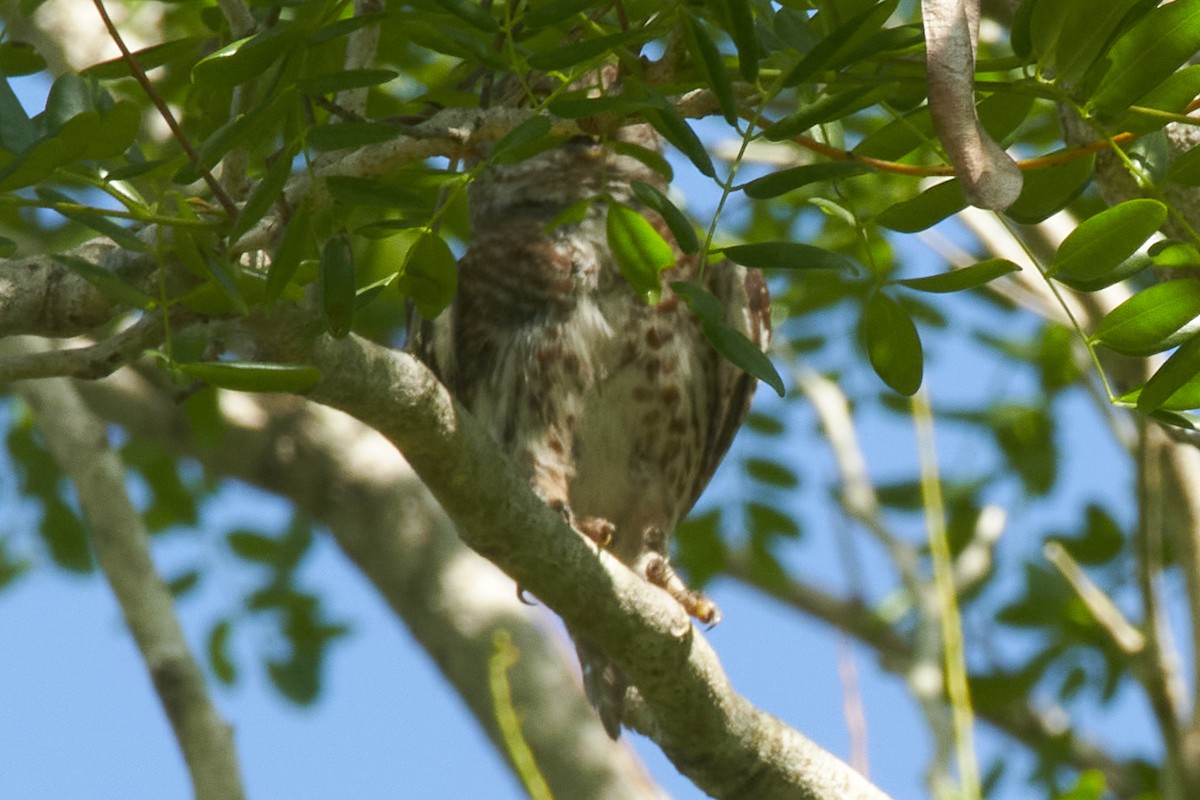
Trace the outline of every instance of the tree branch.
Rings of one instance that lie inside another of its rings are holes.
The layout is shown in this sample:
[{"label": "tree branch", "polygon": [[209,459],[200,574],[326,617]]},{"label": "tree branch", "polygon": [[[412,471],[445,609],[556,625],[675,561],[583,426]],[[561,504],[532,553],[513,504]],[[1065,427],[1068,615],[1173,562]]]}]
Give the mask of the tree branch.
[{"label": "tree branch", "polygon": [[95,379],[107,376],[122,366],[136,359],[148,348],[163,341],[163,316],[159,313],[149,313],[120,333],[92,345],[69,349],[54,349],[23,353],[6,358],[0,358],[0,383],[43,377],[67,377],[83,379]]},{"label": "tree branch", "polygon": [[311,392],[310,399],[344,410],[382,433],[400,449],[455,523],[464,542],[490,559],[618,661],[646,703],[634,724],[654,739],[677,767],[701,788],[717,798],[879,800],[886,796],[850,768],[777,719],[757,709],[731,688],[715,655],[676,602],[572,531],[558,514],[540,502],[514,469],[496,469],[507,459],[481,425],[455,404],[433,375],[413,357],[353,337],[304,339],[302,320],[278,318],[254,327],[255,339],[265,343],[272,358],[316,364],[323,376]]},{"label": "tree branch", "polygon": [[[203,672],[190,652],[174,610],[171,593],[156,572],[149,552],[147,532],[126,491],[126,471],[118,456],[108,447],[105,425],[92,414],[66,378],[55,378],[19,383],[16,390],[34,411],[37,425],[59,465],[74,481],[96,557],[123,611],[124,618],[136,642],[185,758],[196,797],[208,800],[241,800],[244,796],[231,730],[221,718],[207,695]],[[34,346],[32,342],[11,339],[6,349]]]},{"label": "tree branch", "polygon": [[628,747],[611,741],[584,700],[568,654],[548,640],[544,618],[518,601],[514,583],[462,544],[452,526],[398,452],[376,432],[341,413],[285,396],[256,396],[223,392],[219,396],[225,434],[217,444],[197,442],[172,391],[125,369],[107,380],[81,384],[80,390],[97,413],[178,456],[197,458],[211,473],[238,479],[282,496],[329,527],[334,538],[433,659],[501,753],[505,753],[486,679],[493,634],[506,631],[520,652],[520,661],[508,672],[515,705],[524,719],[522,732],[555,797],[595,800],[617,797],[633,800],[661,800],[665,795],[651,781]]}]

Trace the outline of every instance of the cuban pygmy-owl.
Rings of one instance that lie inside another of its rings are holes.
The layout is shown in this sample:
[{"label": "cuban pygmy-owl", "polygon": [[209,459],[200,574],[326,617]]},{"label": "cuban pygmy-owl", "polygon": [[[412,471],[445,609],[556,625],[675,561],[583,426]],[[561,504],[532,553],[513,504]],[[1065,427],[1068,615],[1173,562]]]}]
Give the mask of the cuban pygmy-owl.
[{"label": "cuban pygmy-owl", "polygon": [[[670,592],[690,613],[705,622],[716,621],[716,608],[700,595],[687,589],[667,565],[667,538],[705,488],[745,416],[756,381],[720,355],[705,338],[700,323],[667,284],[677,280],[697,281],[722,302],[726,323],[764,349],[769,337],[769,302],[762,274],[725,261],[700,266],[699,258],[676,251],[677,263],[663,273],[661,301],[651,305],[635,293],[621,274],[606,238],[607,199],[640,208],[630,183],[641,180],[665,192],[665,180],[639,160],[615,152],[610,143],[576,139],[517,164],[492,167],[470,187],[470,246],[459,265],[458,294],[449,310],[415,328],[415,350],[470,412],[483,422],[529,478],[536,493],[584,533],[638,573]],[[582,664],[586,692],[611,737],[619,735],[628,684],[621,670],[583,636],[573,634]],[[646,124],[623,128],[618,139],[658,149],[658,137]],[[582,219],[551,225],[570,205],[593,199]],[[642,212],[670,243],[671,235],[656,213]]]}]

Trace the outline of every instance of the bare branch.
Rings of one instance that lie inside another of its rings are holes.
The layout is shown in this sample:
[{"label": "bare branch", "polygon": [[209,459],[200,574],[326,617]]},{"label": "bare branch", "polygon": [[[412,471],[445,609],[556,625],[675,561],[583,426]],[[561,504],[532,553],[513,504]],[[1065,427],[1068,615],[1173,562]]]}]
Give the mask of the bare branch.
[{"label": "bare branch", "polygon": [[495,633],[508,633],[521,656],[509,673],[514,703],[523,718],[522,732],[556,797],[598,800],[615,797],[631,800],[663,800],[663,792],[652,783],[627,745],[611,742],[585,701],[568,652],[548,641],[545,614],[519,603],[513,582],[461,543],[452,526],[395,448],[376,432],[340,412],[285,396],[255,396],[222,392],[219,401],[226,434],[217,444],[197,442],[170,391],[125,369],[107,380],[80,385],[80,391],[99,414],[177,455],[195,458],[216,474],[230,476],[285,497],[329,527],[333,537],[430,655],[500,751],[504,752],[487,683],[487,663]]},{"label": "bare branch", "polygon": [[718,798],[880,800],[886,796],[847,766],[775,718],[759,710],[732,689],[713,652],[675,601],[573,532],[558,514],[539,501],[515,469],[496,469],[507,459],[481,425],[455,404],[433,375],[414,358],[354,337],[306,339],[296,333],[304,328],[300,321],[280,318],[256,328],[257,338],[272,349],[274,358],[312,362],[323,374],[309,398],[346,411],[381,432],[400,449],[455,522],[461,537],[559,614],[570,627],[583,632],[616,660],[646,701],[634,724],[653,738],[677,767],[702,789]]},{"label": "bare branch", "polygon": [[[350,34],[344,64],[346,70],[367,68],[374,64],[380,35],[379,24],[371,24],[357,29]],[[336,102],[338,106],[353,114],[360,116],[365,115],[368,92],[367,88],[343,90],[337,97]],[[383,0],[355,0],[355,16],[362,16],[378,13],[383,10]]]},{"label": "bare branch", "polygon": [[60,377],[95,379],[109,375],[117,369],[141,356],[146,349],[162,341],[164,332],[162,313],[153,312],[146,315],[125,330],[109,338],[88,346],[69,349],[53,349],[24,353],[0,360],[0,384],[33,378]]},{"label": "bare branch", "polygon": [[[127,624],[137,644],[186,761],[196,797],[208,800],[241,800],[244,795],[230,728],[221,718],[207,694],[203,672],[188,649],[169,590],[155,570],[149,551],[147,532],[125,489],[125,468],[116,453],[108,447],[105,425],[91,413],[67,378],[52,378],[19,383],[16,389],[34,411],[37,425],[60,466],[74,481],[96,557],[122,609]],[[5,349],[33,348],[33,342],[12,338]]]}]

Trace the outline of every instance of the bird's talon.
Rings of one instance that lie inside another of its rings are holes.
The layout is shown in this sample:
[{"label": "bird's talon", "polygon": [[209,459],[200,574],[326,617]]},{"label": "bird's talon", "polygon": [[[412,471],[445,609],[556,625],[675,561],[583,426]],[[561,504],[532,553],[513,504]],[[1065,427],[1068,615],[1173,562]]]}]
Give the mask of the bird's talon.
[{"label": "bird's talon", "polygon": [[516,590],[516,594],[518,601],[527,606],[535,606],[537,605],[536,601],[528,599],[525,588],[517,584]]}]

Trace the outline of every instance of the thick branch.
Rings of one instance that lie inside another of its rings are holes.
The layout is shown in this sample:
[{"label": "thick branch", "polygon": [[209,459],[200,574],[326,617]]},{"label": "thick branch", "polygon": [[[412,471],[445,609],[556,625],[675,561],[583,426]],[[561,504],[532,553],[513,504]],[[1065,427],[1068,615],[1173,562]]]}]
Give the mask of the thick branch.
[{"label": "thick branch", "polygon": [[495,711],[485,675],[494,632],[507,631],[521,655],[509,673],[514,703],[523,718],[522,732],[556,798],[652,800],[663,797],[627,747],[611,742],[583,698],[572,666],[547,637],[542,616],[518,602],[514,584],[460,542],[451,525],[397,451],[373,430],[338,412],[288,397],[222,393],[220,406],[226,433],[217,445],[198,443],[172,394],[126,369],[111,379],[79,386],[89,404],[104,417],[178,455],[197,458],[214,474],[233,477],[285,497],[329,527],[340,548],[353,560],[436,663],[502,753],[506,752],[495,723]]},{"label": "thick branch", "polygon": [[718,798],[880,799],[886,796],[847,766],[733,691],[712,651],[676,602],[571,531],[559,515],[540,502],[514,469],[496,469],[507,459],[480,425],[455,404],[430,372],[412,357],[351,337],[338,341],[323,336],[314,342],[281,332],[302,330],[299,320],[282,325],[277,321],[256,332],[280,360],[312,362],[323,372],[322,380],[312,389],[311,399],[344,410],[380,431],[400,449],[455,522],[462,538],[604,649],[621,665],[647,704],[637,723],[656,741],[677,767],[703,789]]},{"label": "thick branch", "polygon": [[241,800],[244,796],[231,733],[207,695],[203,672],[190,652],[174,610],[171,593],[156,572],[149,551],[147,533],[125,490],[125,466],[109,447],[104,424],[92,414],[68,380],[57,378],[18,383],[18,392],[34,410],[38,426],[56,460],[75,483],[96,557],[117,598],[187,762],[196,797],[208,800]]}]

